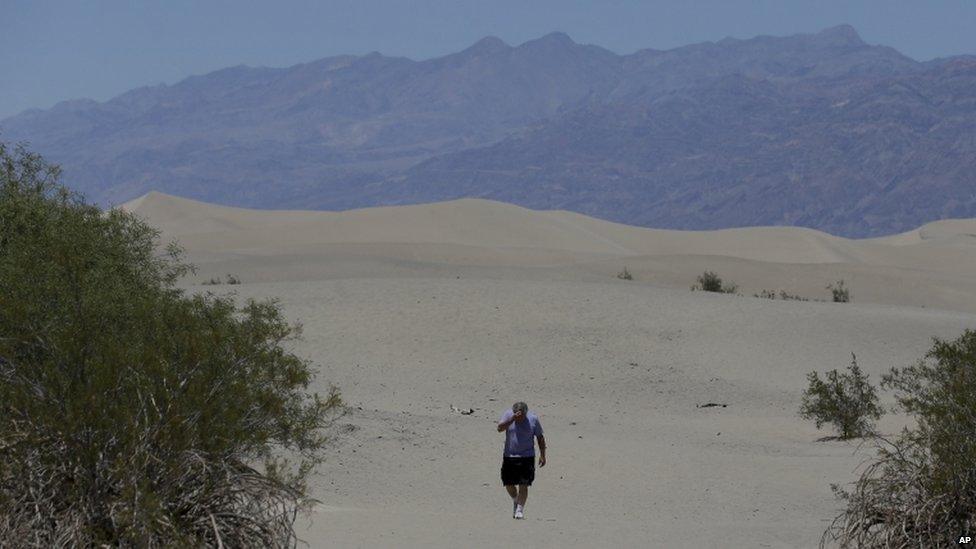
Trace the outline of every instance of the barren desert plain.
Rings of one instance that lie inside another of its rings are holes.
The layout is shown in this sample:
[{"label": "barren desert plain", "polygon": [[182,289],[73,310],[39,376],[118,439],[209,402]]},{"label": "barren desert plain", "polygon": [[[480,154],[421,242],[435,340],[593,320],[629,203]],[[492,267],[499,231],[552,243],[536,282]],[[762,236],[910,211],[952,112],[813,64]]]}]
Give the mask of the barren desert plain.
[{"label": "barren desert plain", "polygon": [[[874,383],[892,366],[907,366],[922,357],[935,337],[953,338],[976,325],[976,220],[943,220],[901,235],[854,241],[806,229],[782,227],[686,232],[627,227],[563,211],[538,211],[477,199],[337,212],[243,210],[152,193],[122,206],[161,228],[163,240],[178,240],[199,270],[182,283],[191,292],[234,293],[241,298],[278,298],[288,319],[303,324],[303,337],[293,348],[318,368],[317,389],[338,385],[349,411],[335,422],[333,451],[315,479],[314,494],[320,502],[300,523],[301,536],[312,547],[480,548],[507,547],[814,547],[840,507],[829,484],[851,482],[873,451],[870,444],[820,439],[834,433],[796,416],[807,372],[846,368],[853,352]],[[541,417],[549,447],[549,464],[537,472],[522,522],[511,519],[511,504],[498,480],[503,438],[494,428],[500,412],[522,399]],[[774,300],[752,297],[764,289],[829,301],[827,285],[840,279],[852,290],[853,303]],[[691,292],[689,288],[706,269],[738,285],[740,295]],[[878,424],[881,433],[897,434],[908,418],[891,412]],[[204,281],[231,273],[241,285],[203,285]],[[626,267],[634,280],[616,277]]]}]

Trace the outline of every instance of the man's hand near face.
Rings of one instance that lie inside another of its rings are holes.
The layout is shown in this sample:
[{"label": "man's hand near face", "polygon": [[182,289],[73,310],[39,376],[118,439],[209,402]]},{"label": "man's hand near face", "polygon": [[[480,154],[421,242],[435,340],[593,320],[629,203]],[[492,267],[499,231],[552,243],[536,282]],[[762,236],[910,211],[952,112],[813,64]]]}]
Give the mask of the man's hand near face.
[{"label": "man's hand near face", "polygon": [[498,424],[497,429],[500,433],[504,431],[513,423],[522,419],[525,415],[523,411],[513,411],[513,415],[510,419],[503,421]]}]

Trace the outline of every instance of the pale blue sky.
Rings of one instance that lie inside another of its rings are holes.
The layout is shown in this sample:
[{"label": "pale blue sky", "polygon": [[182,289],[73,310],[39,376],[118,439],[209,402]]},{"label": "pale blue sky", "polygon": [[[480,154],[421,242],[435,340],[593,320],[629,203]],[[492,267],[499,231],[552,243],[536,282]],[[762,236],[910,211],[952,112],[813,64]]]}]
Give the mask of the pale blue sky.
[{"label": "pale blue sky", "polygon": [[176,82],[187,76],[239,64],[281,67],[336,54],[377,52],[423,59],[457,51],[487,35],[495,35],[514,45],[556,30],[567,32],[576,42],[597,44],[622,54],[649,47],[665,49],[700,41],[714,41],[728,36],[746,38],[761,34],[784,35],[817,30],[842,23],[852,24],[866,42],[890,45],[919,60],[964,53],[976,53],[976,0],[813,0],[747,1],[726,0],[626,1],[519,0],[297,1],[91,1],[0,0],[0,118],[31,108],[49,108],[58,101],[86,97],[102,101],[137,86]]}]

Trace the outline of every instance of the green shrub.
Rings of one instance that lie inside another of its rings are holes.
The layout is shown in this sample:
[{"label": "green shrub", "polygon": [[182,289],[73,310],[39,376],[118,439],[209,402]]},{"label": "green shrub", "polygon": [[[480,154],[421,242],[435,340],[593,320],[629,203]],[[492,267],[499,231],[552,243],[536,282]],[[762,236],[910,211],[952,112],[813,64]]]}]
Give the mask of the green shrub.
[{"label": "green shrub", "polygon": [[976,331],[967,330],[955,341],[935,340],[932,348],[918,364],[902,369],[895,368],[882,379],[882,386],[897,391],[896,397],[902,409],[916,418],[916,427],[904,430],[894,441],[880,440],[876,459],[866,467],[850,492],[835,489],[848,505],[824,534],[824,542],[831,540],[850,547],[954,547],[960,535],[971,535],[976,525],[976,384]]},{"label": "green shrub", "polygon": [[838,280],[837,282],[828,284],[826,288],[832,292],[832,302],[845,303],[850,302],[852,298],[850,290],[845,286],[845,282],[842,280]]},{"label": "green shrub", "polygon": [[626,280],[633,280],[633,276],[632,275],[625,266],[622,271],[617,274],[617,278],[619,279]]},{"label": "green shrub", "polygon": [[737,292],[738,287],[734,283],[724,284],[722,279],[714,272],[706,270],[703,274],[698,276],[696,280],[696,284],[691,287],[692,291],[700,290],[710,292],[728,293],[732,294]]},{"label": "green shrub", "polygon": [[817,372],[808,373],[809,385],[802,397],[800,412],[801,418],[814,420],[818,429],[825,423],[833,424],[841,439],[861,437],[872,433],[873,421],[881,417],[882,413],[874,387],[869,383],[867,375],[862,373],[856,362],[856,356],[852,355],[852,362],[848,369],[850,373],[841,373],[836,370],[832,370],[826,373],[826,380],[821,380]]},{"label": "green shrub", "polygon": [[22,148],[12,151],[0,145],[0,546],[11,540],[24,547],[187,547],[191,546],[270,547],[294,546],[294,513],[310,503],[305,480],[322,457],[326,441],[321,428],[342,408],[335,389],[323,399],[308,389],[313,374],[309,362],[285,350],[284,344],[297,335],[274,302],[249,302],[240,308],[229,298],[185,295],[173,285],[190,270],[174,245],[158,256],[158,232],[120,209],[103,212],[58,185],[58,170]]}]

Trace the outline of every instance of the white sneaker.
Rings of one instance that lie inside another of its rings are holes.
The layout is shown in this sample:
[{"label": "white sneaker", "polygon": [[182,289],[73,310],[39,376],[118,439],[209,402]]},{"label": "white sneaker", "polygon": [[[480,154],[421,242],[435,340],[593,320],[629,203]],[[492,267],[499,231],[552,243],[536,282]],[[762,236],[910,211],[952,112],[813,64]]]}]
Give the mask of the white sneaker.
[{"label": "white sneaker", "polygon": [[522,506],[517,506],[514,514],[514,518],[517,519],[523,519],[524,515]]}]

